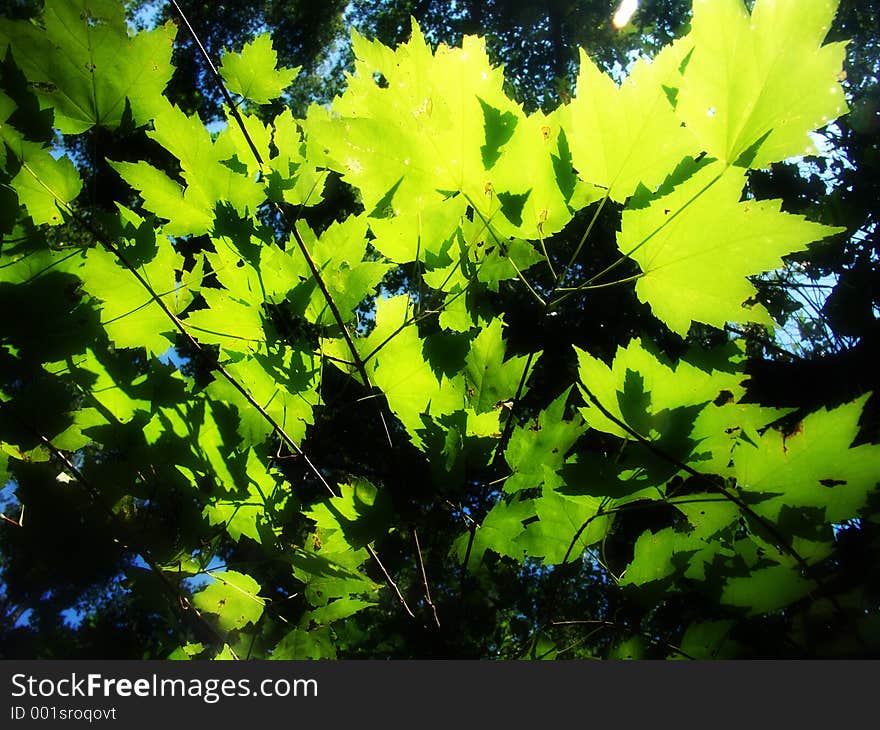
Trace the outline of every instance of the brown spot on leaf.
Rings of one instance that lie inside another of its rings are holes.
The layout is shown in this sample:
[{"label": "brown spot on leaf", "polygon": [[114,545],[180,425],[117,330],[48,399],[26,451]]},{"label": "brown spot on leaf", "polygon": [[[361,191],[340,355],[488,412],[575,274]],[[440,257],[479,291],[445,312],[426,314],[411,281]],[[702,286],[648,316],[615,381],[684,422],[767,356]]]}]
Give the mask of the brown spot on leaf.
[{"label": "brown spot on leaf", "polygon": [[803,433],[803,422],[799,422],[792,430],[787,433],[783,434],[783,440],[782,445],[784,453],[787,453],[787,446],[786,441],[790,438],[799,434]]}]

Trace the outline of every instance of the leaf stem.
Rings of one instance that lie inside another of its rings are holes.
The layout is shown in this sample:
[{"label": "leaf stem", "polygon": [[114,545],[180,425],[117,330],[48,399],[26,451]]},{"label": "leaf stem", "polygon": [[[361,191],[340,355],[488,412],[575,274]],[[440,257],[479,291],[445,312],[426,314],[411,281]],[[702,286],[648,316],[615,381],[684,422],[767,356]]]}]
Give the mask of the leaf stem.
[{"label": "leaf stem", "polygon": [[610,196],[611,185],[609,186],[596,209],[576,248],[562,272],[559,278],[559,284],[564,283],[571,269],[579,255]]}]

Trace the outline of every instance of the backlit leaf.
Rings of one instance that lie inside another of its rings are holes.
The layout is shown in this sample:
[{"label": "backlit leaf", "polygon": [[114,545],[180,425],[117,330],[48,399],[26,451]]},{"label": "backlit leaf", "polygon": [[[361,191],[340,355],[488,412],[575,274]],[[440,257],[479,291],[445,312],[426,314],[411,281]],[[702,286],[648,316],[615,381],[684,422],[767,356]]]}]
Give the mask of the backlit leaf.
[{"label": "backlit leaf", "polygon": [[836,523],[857,517],[880,482],[880,446],[870,444],[852,445],[858,431],[858,423],[866,398],[864,397],[831,410],[820,410],[806,416],[788,436],[782,431],[770,428],[753,443],[741,442],[734,451],[734,470],[741,489],[767,496],[753,507],[761,514],[776,520],[784,507],[810,507],[824,510],[825,522]]},{"label": "backlit leaf", "polygon": [[123,5],[113,0],[46,0],[42,26],[23,22],[0,21],[0,48],[11,44],[16,62],[35,87],[36,92],[54,107],[55,126],[65,134],[81,133],[96,124],[115,129],[122,121],[127,99],[137,123],[145,124],[161,105],[163,89],[171,77],[173,69],[170,63],[172,44],[177,28],[170,22],[153,30],[130,36],[127,29]]},{"label": "backlit leaf", "polygon": [[495,318],[487,328],[481,330],[472,343],[465,360],[465,377],[469,387],[468,398],[478,414],[494,410],[503,402],[516,396],[520,381],[525,382],[528,378],[525,365],[529,362],[529,373],[537,357],[517,356],[504,360],[506,347],[502,339],[502,318]]},{"label": "backlit leaf", "polygon": [[640,59],[620,87],[593,63],[584,51],[580,50],[580,69],[577,81],[577,95],[571,103],[556,112],[568,139],[574,165],[583,179],[607,189],[612,200],[624,201],[641,184],[652,190],[663,180],[682,158],[698,152],[696,141],[691,132],[680,125],[667,96],[667,89],[678,84],[678,66],[689,47],[686,40],[665,48],[651,63]]},{"label": "backlit leaf", "polygon": [[242,628],[248,624],[255,623],[262,615],[266,601],[258,596],[261,586],[249,575],[229,570],[221,572],[209,572],[214,581],[193,596],[193,603],[198,610],[215,615],[218,624],[224,632]]},{"label": "backlit leaf", "polygon": [[678,98],[677,112],[710,155],[728,163],[758,168],[789,157],[815,153],[815,147],[807,134],[848,111],[840,80],[846,43],[821,44],[829,29],[838,0],[815,0],[807,4],[796,0],[757,0],[750,16],[741,0],[698,0],[695,4],[690,38],[695,48],[686,66]]},{"label": "backlit leaf", "polygon": [[815,586],[815,582],[802,577],[797,570],[781,564],[755,570],[748,576],[729,578],[722,592],[721,602],[729,605],[746,608],[749,614],[758,614],[776,610],[807,596]]},{"label": "backlit leaf", "polygon": [[545,467],[555,471],[563,465],[567,453],[585,430],[584,425],[579,416],[570,421],[564,420],[564,412],[570,389],[566,390],[546,408],[542,410],[535,421],[513,429],[508,446],[505,452],[505,460],[514,473],[505,481],[504,490],[509,493],[538,486],[543,482]]},{"label": "backlit leaf", "polygon": [[[675,412],[692,407],[697,412],[717,398],[723,390],[733,399],[739,398],[745,391],[741,384],[744,376],[734,373],[698,368],[682,359],[673,364],[661,356],[656,356],[644,347],[639,339],[632,339],[625,348],[619,348],[610,368],[601,361],[576,348],[581,381],[610,414],[644,436],[662,434],[676,424]],[[629,432],[603,413],[587,396],[587,404],[580,412],[590,427],[625,438],[630,438]],[[692,423],[684,435],[690,433]]]},{"label": "backlit leaf", "polygon": [[781,200],[739,201],[746,178],[743,171],[716,163],[705,166],[669,193],[654,198],[648,206],[624,211],[617,248],[638,263],[644,275],[636,282],[636,292],[640,300],[649,304],[657,317],[682,336],[686,335],[692,322],[702,322],[722,329],[727,322],[758,322],[773,325],[762,305],[743,306],[758,293],[746,277],[780,267],[786,254],[805,249],[808,244],[842,230],[810,222],[800,216],[780,212]]},{"label": "backlit leaf", "polygon": [[241,95],[258,104],[265,104],[280,96],[296,77],[300,67],[289,69],[276,69],[277,55],[272,46],[271,36],[267,33],[263,33],[245,45],[240,53],[228,53],[224,54],[219,70],[230,91]]},{"label": "backlit leaf", "polygon": [[83,184],[71,160],[67,156],[56,159],[43,146],[24,140],[17,152],[20,156],[21,168],[10,183],[18,196],[19,203],[24,206],[35,224],[57,225],[63,222],[63,215],[70,210],[67,204],[77,196]]}]

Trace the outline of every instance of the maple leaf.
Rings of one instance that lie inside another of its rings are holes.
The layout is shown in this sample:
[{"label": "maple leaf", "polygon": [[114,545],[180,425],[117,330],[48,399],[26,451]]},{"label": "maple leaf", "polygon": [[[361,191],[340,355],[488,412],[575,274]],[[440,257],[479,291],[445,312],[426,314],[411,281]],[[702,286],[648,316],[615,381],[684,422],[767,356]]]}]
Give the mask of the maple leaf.
[{"label": "maple leaf", "polygon": [[245,45],[240,53],[227,53],[223,55],[219,71],[230,91],[245,97],[258,104],[266,104],[281,96],[284,90],[291,85],[301,67],[276,69],[277,55],[273,47],[269,33],[263,33]]},{"label": "maple leaf", "polygon": [[757,292],[747,277],[782,266],[782,256],[806,249],[808,244],[843,230],[811,222],[800,216],[780,212],[780,200],[740,200],[746,171],[717,162],[700,167],[669,192],[662,191],[651,197],[647,205],[642,201],[624,211],[617,245],[621,252],[638,262],[643,274],[635,284],[638,298],[650,305],[655,315],[683,337],[693,321],[723,328],[726,322],[759,322],[772,326],[773,322],[762,305],[745,306],[746,301],[756,297]]}]

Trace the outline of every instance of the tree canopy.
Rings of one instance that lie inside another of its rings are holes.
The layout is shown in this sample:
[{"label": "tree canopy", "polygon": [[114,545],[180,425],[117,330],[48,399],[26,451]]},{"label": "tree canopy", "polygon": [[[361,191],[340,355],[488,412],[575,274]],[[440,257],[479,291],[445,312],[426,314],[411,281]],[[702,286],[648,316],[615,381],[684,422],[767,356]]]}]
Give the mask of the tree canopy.
[{"label": "tree canopy", "polygon": [[46,0],[45,4],[7,3],[0,24],[0,298],[5,308],[0,340],[0,624],[2,656],[53,658],[696,658],[876,656],[879,645],[880,422],[876,395],[878,64],[876,3],[790,0],[647,2],[623,31],[612,26],[609,3],[567,0],[371,3],[122,3],[117,0]]}]

